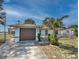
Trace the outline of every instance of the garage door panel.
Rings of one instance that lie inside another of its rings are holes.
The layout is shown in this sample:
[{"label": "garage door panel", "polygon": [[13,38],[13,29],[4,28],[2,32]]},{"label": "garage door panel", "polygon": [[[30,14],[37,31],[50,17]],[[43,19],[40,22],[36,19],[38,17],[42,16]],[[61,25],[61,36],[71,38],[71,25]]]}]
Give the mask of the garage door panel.
[{"label": "garage door panel", "polygon": [[27,29],[25,28],[21,28],[20,31],[20,36],[21,40],[35,40],[36,33],[36,29],[34,28]]}]

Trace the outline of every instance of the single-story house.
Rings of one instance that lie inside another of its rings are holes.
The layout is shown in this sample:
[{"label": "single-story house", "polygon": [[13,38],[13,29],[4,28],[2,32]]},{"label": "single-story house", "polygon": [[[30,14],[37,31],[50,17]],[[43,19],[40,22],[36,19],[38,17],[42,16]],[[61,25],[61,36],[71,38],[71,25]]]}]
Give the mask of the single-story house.
[{"label": "single-story house", "polygon": [[[33,40],[38,41],[38,33],[41,33],[41,37],[44,38],[45,38],[49,35],[47,34],[53,34],[53,30],[48,28],[49,27],[42,26],[38,26],[34,24],[19,24],[15,25],[9,25],[10,27],[14,27],[15,29],[15,40],[16,42],[20,41]],[[63,33],[67,33],[68,30],[59,29],[58,34],[61,35],[62,34],[63,36]],[[12,30],[12,29],[11,28],[11,30]],[[14,29],[13,28],[13,30],[14,30]]]},{"label": "single-story house", "polygon": [[[14,27],[15,29],[15,39],[16,41],[20,41],[33,40],[38,41],[38,33],[41,33],[41,37],[45,37],[49,34],[47,33],[51,33],[52,35],[53,31],[52,30],[48,31],[48,27],[45,27],[37,26],[34,24],[18,24],[16,25],[9,25],[10,27]],[[13,28],[13,30],[14,30],[14,29]]]}]

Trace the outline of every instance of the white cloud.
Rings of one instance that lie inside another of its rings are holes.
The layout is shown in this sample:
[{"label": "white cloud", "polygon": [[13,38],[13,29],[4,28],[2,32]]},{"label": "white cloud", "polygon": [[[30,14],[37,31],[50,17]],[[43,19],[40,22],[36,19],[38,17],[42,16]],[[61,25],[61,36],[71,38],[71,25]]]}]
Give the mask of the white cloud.
[{"label": "white cloud", "polygon": [[45,14],[41,15],[42,14],[38,15],[37,14],[36,12],[35,16],[32,12],[31,14],[29,10],[29,13],[28,11],[24,12],[25,11],[19,11],[11,9],[6,9],[5,11],[7,15],[7,16],[12,17],[14,17],[20,19],[18,18],[23,18],[28,19],[26,18],[31,18],[39,20],[43,20],[46,15],[44,17],[43,15]]},{"label": "white cloud", "polygon": [[[43,20],[44,17],[50,16],[50,15],[46,13],[46,9],[42,6],[45,6],[50,3],[45,0],[38,0],[40,1],[34,0],[24,0],[20,2],[17,2],[20,0],[7,0],[9,2],[10,1],[11,2],[15,2],[19,5],[16,6],[16,4],[8,5],[5,6],[5,8],[7,15],[12,16],[16,16],[26,18],[30,17],[38,19]],[[32,8],[31,9],[24,7],[26,6],[28,5]],[[40,3],[39,4],[39,2],[40,2]],[[16,7],[16,8],[15,9],[15,7]],[[43,8],[42,9],[42,7],[43,7]]]},{"label": "white cloud", "polygon": [[21,13],[15,10],[12,10],[9,9],[5,10],[6,14],[16,16],[22,16]]}]

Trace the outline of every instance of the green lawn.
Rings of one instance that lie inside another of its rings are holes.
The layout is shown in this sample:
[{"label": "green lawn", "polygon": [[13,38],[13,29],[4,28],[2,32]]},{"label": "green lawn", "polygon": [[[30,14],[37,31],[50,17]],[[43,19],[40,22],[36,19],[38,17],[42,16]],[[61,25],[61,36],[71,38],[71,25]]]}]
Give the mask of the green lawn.
[{"label": "green lawn", "polygon": [[[4,35],[2,34],[0,34],[0,43],[4,42]],[[6,34],[6,40],[7,40],[11,39],[12,35]]]}]

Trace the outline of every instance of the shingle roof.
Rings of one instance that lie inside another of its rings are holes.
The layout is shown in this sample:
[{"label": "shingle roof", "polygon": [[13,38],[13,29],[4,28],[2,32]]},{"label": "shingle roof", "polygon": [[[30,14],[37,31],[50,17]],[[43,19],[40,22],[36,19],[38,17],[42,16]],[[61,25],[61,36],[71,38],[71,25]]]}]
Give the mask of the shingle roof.
[{"label": "shingle roof", "polygon": [[15,25],[8,25],[11,27],[22,28],[36,28],[36,25],[34,24],[17,24]]}]

